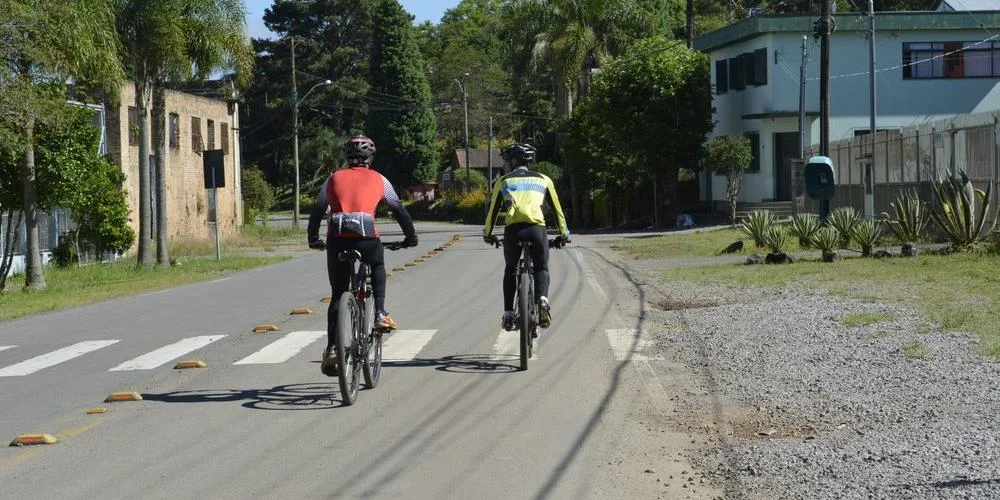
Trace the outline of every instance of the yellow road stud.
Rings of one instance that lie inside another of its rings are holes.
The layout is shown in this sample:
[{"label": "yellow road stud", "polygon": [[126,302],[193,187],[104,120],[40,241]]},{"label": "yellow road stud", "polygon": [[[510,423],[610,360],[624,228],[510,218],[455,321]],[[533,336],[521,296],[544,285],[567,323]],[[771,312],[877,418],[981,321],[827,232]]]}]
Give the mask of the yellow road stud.
[{"label": "yellow road stud", "polygon": [[174,367],[176,369],[200,368],[204,368],[208,365],[204,361],[198,360],[179,361]]},{"label": "yellow road stud", "polygon": [[414,262],[409,262],[405,264],[403,264],[407,267],[412,267],[416,265],[416,263]]},{"label": "yellow road stud", "polygon": [[274,331],[278,331],[280,329],[276,325],[272,324],[263,324],[256,326],[253,330],[254,333],[262,333]]},{"label": "yellow road stud", "polygon": [[87,414],[99,414],[106,413],[107,409],[102,407],[94,407],[96,408],[91,408],[86,411]]},{"label": "yellow road stud", "polygon": [[107,402],[134,401],[143,400],[142,396],[137,392],[122,391],[113,393],[107,397],[104,401]]},{"label": "yellow road stud", "polygon": [[295,315],[313,314],[312,313],[312,311],[308,308],[303,307],[299,307],[293,309],[290,314]]},{"label": "yellow road stud", "polygon": [[394,272],[400,272],[405,271],[405,267],[398,267],[391,270]]},{"label": "yellow road stud", "polygon": [[10,444],[10,446],[20,446],[44,444],[54,444],[59,440],[50,434],[22,434],[15,438]]},{"label": "yellow road stud", "polygon": [[332,297],[330,296],[325,296],[321,299],[321,303],[329,303],[332,301]]}]

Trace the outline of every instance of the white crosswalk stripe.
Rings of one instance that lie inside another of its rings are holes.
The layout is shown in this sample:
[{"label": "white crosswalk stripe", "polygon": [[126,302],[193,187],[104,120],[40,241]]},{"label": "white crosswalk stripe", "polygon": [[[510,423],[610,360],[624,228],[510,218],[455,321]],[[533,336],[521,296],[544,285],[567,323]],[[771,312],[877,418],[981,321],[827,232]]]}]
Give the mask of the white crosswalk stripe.
[{"label": "white crosswalk stripe", "polygon": [[156,368],[170,361],[193,351],[225,337],[227,335],[211,335],[186,338],[174,343],[160,348],[120,364],[110,369],[110,371],[147,370]]},{"label": "white crosswalk stripe", "polygon": [[[491,360],[509,360],[513,357],[520,357],[520,334],[518,330],[510,331],[501,330],[493,346]],[[530,359],[534,360],[538,359],[539,345],[537,338]]]},{"label": "white crosswalk stripe", "polygon": [[102,340],[100,341],[85,341],[23,361],[19,363],[0,369],[0,377],[21,376],[27,375],[72,359],[119,342],[119,340]]},{"label": "white crosswalk stripe", "polygon": [[17,347],[18,346],[12,345],[9,345],[5,346],[0,346],[0,352]]},{"label": "white crosswalk stripe", "polygon": [[392,361],[396,362],[405,361],[411,361],[416,358],[419,353],[437,332],[437,330],[396,330],[392,335],[384,340],[383,345],[383,362]]},{"label": "white crosswalk stripe", "polygon": [[234,363],[236,365],[259,364],[273,364],[285,362],[299,353],[306,347],[322,337],[326,336],[326,331],[293,331],[280,339],[268,345],[256,352]]},{"label": "white crosswalk stripe", "polygon": [[609,329],[605,331],[616,361],[622,361],[629,360],[634,361],[657,360],[663,359],[662,356],[649,356],[652,344],[648,337],[644,337],[641,333],[634,329]]}]

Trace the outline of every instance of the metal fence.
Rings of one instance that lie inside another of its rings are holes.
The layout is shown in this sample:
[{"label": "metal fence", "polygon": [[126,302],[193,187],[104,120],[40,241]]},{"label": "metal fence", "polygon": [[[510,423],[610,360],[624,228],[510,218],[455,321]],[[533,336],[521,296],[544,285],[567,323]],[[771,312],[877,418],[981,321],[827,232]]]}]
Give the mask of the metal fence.
[{"label": "metal fence", "polygon": [[[59,238],[67,232],[76,229],[76,225],[70,216],[67,210],[58,207],[49,212],[38,212],[38,221],[39,244],[43,262],[47,262],[51,257],[51,252],[59,243]],[[24,271],[24,256],[27,251],[27,236],[25,220],[16,211],[10,219],[6,214],[0,214],[0,255],[4,255],[6,243],[5,236],[10,225],[20,220],[19,226],[15,230],[16,234],[14,246],[14,263],[10,274],[15,275]],[[99,254],[95,248],[89,247],[82,247],[78,249],[81,264],[87,264],[95,262],[105,262],[115,260],[119,256],[109,253]]]},{"label": "metal fence", "polygon": [[[864,175],[866,165],[871,162],[871,154],[874,147],[874,161],[872,165],[874,209],[875,214],[890,210],[890,204],[902,192],[916,192],[920,198],[934,204],[931,182],[944,179],[948,174],[964,170],[977,188],[982,189],[992,185],[995,198],[1000,180],[1000,155],[997,148],[1000,143],[1000,110],[929,122],[896,130],[880,131],[876,134],[874,142],[866,135],[830,143],[829,156],[834,164],[838,186],[830,207],[851,206],[863,214],[865,197]],[[800,211],[819,213],[819,202],[802,196],[797,204]],[[819,154],[818,144],[807,148],[807,158]]]}]

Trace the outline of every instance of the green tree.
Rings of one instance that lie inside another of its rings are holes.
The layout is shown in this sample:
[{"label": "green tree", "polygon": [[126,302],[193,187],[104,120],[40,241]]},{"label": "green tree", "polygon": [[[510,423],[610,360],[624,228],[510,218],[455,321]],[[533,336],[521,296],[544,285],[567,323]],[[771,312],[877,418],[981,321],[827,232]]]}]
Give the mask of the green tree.
[{"label": "green tree", "polygon": [[[246,12],[242,0],[159,0],[165,7],[164,14],[155,20],[165,24],[164,30],[168,32],[178,30],[183,34],[183,55],[172,55],[163,60],[164,65],[154,75],[152,97],[152,140],[155,153],[156,191],[157,263],[162,266],[170,266],[167,202],[168,157],[166,139],[166,115],[164,89],[170,83],[195,78],[206,78],[213,71],[220,69],[234,69],[237,81],[244,87],[251,76],[254,54],[246,34],[245,21]],[[169,66],[178,62],[180,66]]]},{"label": "green tree", "polygon": [[593,111],[600,122],[616,124],[612,135],[602,138],[638,159],[652,179],[655,200],[654,225],[663,226],[671,214],[680,208],[675,205],[678,175],[681,168],[695,169],[705,137],[712,129],[710,72],[707,57],[666,37],[654,37],[639,42],[626,54],[607,65],[595,81],[592,95]]},{"label": "green tree", "polygon": [[[436,123],[431,107],[431,95],[410,17],[396,0],[374,0],[373,17],[379,21],[374,24],[370,57],[370,87],[368,94],[370,104],[366,125],[367,134],[374,140],[377,148],[375,164],[392,182],[404,186],[414,181],[427,182],[435,179],[439,161],[435,145]],[[377,106],[373,103],[387,98],[400,100],[398,104]]]},{"label": "green tree", "polygon": [[[129,211],[121,185],[124,177],[120,170],[98,154],[99,131],[93,124],[93,112],[79,106],[63,103],[52,110],[62,118],[57,121],[40,123],[36,129],[35,140],[37,187],[37,204],[40,210],[50,210],[57,206],[67,208],[85,240],[105,249],[120,252],[127,250],[133,241],[133,234],[128,221]],[[0,148],[0,174],[14,170],[19,160],[19,147]],[[19,189],[4,181],[0,194],[6,200]],[[5,247],[4,261],[8,270],[13,248]],[[0,290],[4,283],[0,279]]]},{"label": "green tree", "polygon": [[253,224],[257,215],[262,215],[264,224],[266,225],[269,211],[274,204],[274,195],[273,188],[267,182],[261,170],[256,167],[244,169],[241,186],[244,203],[248,210],[248,217],[245,218],[245,223],[249,224]]},{"label": "green tree", "polygon": [[743,136],[722,136],[711,139],[706,146],[706,159],[708,164],[714,172],[726,174],[727,182],[727,196],[729,203],[730,224],[736,224],[736,204],[743,182],[743,177],[752,160],[752,148],[750,140]]},{"label": "green tree", "polygon": [[[575,98],[581,90],[580,82],[589,82],[589,69],[603,64],[612,54],[619,53],[634,39],[634,32],[648,33],[649,27],[643,11],[632,0],[582,1],[576,0],[511,0],[505,7],[505,25],[515,45],[530,47],[535,69],[545,65],[552,73],[557,118],[567,118],[572,114]],[[571,192],[572,221],[575,226],[580,224],[580,193],[576,184],[577,174],[570,165],[568,169]]]},{"label": "green tree", "polygon": [[[265,11],[264,22],[270,30],[280,36],[276,39],[254,39],[257,60],[251,84],[243,95],[247,104],[240,108],[247,113],[241,119],[241,136],[245,141],[244,157],[247,163],[258,165],[279,195],[278,206],[289,206],[292,202],[291,190],[280,188],[294,184],[292,136],[292,42],[294,38],[297,83],[302,95],[316,84],[329,78],[333,84],[317,87],[299,106],[300,163],[303,171],[303,193],[313,194],[314,185],[329,173],[325,166],[339,161],[341,146],[348,135],[362,131],[368,108],[365,98],[368,87],[369,50],[371,45],[371,10],[369,1],[327,0],[305,0],[293,2],[277,2]],[[306,178],[305,173],[311,171],[312,178]]]},{"label": "green tree", "polygon": [[0,67],[0,139],[6,145],[19,147],[21,199],[27,229],[26,288],[41,289],[46,287],[42,265],[38,229],[38,175],[35,156],[35,128],[47,122],[56,123],[61,117],[52,111],[67,97],[63,86],[69,77],[81,84],[104,85],[115,95],[123,80],[122,66],[117,58],[117,41],[114,35],[114,12],[112,0],[66,0],[58,2],[40,2],[29,0],[5,0],[0,6],[0,34],[3,62]]}]

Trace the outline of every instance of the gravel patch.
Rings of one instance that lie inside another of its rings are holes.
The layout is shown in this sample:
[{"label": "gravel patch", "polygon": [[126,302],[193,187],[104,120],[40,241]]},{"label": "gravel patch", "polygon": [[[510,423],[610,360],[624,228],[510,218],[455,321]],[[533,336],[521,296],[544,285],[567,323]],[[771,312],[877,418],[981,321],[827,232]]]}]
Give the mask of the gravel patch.
[{"label": "gravel patch", "polygon": [[749,290],[647,279],[663,297],[650,300],[649,317],[655,340],[652,350],[667,363],[681,363],[699,375],[703,391],[677,395],[688,407],[686,426],[702,420],[704,434],[713,437],[715,451],[697,459],[703,476],[725,487],[726,498],[835,499],[900,498],[1000,498],[1000,363],[979,353],[976,336],[942,330],[913,309],[829,296],[797,288]]}]

